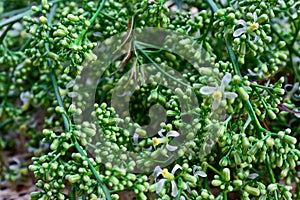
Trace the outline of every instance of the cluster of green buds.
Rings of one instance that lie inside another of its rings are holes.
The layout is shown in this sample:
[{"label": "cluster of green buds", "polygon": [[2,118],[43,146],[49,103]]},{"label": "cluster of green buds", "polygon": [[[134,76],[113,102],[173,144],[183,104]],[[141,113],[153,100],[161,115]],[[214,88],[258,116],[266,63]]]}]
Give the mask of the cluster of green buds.
[{"label": "cluster of green buds", "polygon": [[[152,0],[132,1],[120,0],[82,1],[43,0],[31,7],[4,12],[0,3],[0,150],[11,150],[20,143],[14,140],[16,135],[29,138],[28,149],[34,154],[29,167],[37,180],[35,185],[40,189],[30,195],[32,199],[120,199],[125,191],[132,191],[137,199],[221,200],[236,196],[243,199],[296,199],[300,198],[299,175],[300,156],[299,135],[299,126],[295,126],[299,121],[299,84],[300,80],[299,57],[299,3],[292,0],[263,2],[254,0],[240,1],[233,0],[181,1]],[[171,34],[158,46],[134,40],[133,31],[139,32],[148,27],[164,28],[179,34]],[[16,161],[13,165],[9,163],[1,164],[0,180],[18,181],[28,174],[23,165]],[[91,63],[100,64],[87,75],[96,77],[101,75],[100,80],[95,83],[95,101],[90,105],[90,87],[83,91],[77,78],[83,78]],[[106,47],[113,46],[123,54],[106,67],[101,60],[111,55],[93,51],[97,45]],[[118,97],[119,101],[114,105],[115,89],[121,86],[132,86],[136,90],[131,93],[125,90]],[[126,31],[124,40],[116,41],[110,38]],[[131,76],[127,79],[122,79],[128,71]],[[164,115],[157,111],[162,108],[166,109]],[[117,109],[128,105],[128,110]],[[150,83],[142,85],[146,78]],[[25,5],[24,1],[20,1],[18,5]],[[161,121],[156,122],[157,115]]]}]

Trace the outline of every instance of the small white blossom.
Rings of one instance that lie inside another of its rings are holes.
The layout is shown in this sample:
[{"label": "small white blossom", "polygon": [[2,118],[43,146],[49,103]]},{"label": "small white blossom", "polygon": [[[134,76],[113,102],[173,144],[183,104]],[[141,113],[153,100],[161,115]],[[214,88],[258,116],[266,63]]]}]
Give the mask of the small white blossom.
[{"label": "small white blossom", "polygon": [[194,176],[207,177],[207,174],[204,172],[200,170],[197,170],[202,167],[195,165],[193,168],[193,172]]},{"label": "small white blossom", "polygon": [[28,91],[24,92],[23,91],[20,95],[20,99],[22,103],[22,110],[26,111],[29,107],[30,103],[30,92]]},{"label": "small white blossom", "polygon": [[[294,85],[288,84],[285,85],[284,88],[286,91],[286,96],[284,97],[284,101],[288,101],[292,99],[293,98],[295,98],[295,94],[299,89],[299,82],[296,82]],[[292,87],[292,89],[288,91],[287,87],[288,89],[288,87]]]},{"label": "small white blossom", "polygon": [[294,115],[298,118],[300,118],[300,110],[298,110],[297,108],[293,110],[295,111]]},{"label": "small white blossom", "polygon": [[238,28],[238,29],[234,31],[233,35],[234,37],[238,37],[242,35],[243,34],[247,33],[252,34],[252,32],[255,37],[255,42],[258,38],[258,36],[253,32],[259,28],[259,24],[257,22],[257,15],[254,11],[253,18],[254,21],[248,25],[247,24],[245,20],[238,20],[238,25],[242,25],[243,26],[242,28]]},{"label": "small white blossom", "polygon": [[74,91],[69,92],[70,88],[71,88],[75,85],[76,81],[75,80],[71,80],[71,81],[67,83],[66,88],[67,89],[63,89],[59,87],[60,94],[63,100],[64,98],[66,95],[66,94],[71,98],[75,98],[77,96],[77,92],[72,92]]},{"label": "small white blossom", "polygon": [[[159,194],[162,190],[164,186],[167,181],[171,183],[171,190],[172,190],[171,194],[174,198],[175,197],[178,195],[178,190],[176,182],[173,180],[175,180],[175,176],[174,175],[177,170],[182,168],[180,165],[176,164],[172,170],[171,173],[167,171],[169,170],[167,169],[161,169],[160,166],[157,166],[154,170],[154,174],[155,180],[157,183],[156,188],[156,193]],[[164,178],[161,179],[157,182],[157,177],[160,176],[161,174]]]},{"label": "small white blossom", "polygon": [[170,142],[169,138],[172,137],[174,138],[179,136],[180,134],[176,131],[171,131],[166,134],[166,135],[165,137],[162,133],[166,131],[163,129],[158,132],[158,133],[161,138],[153,137],[152,142],[153,140],[153,146],[155,147],[159,145],[160,144],[166,144],[161,147],[163,148],[165,146],[167,150],[172,151],[178,150],[176,149],[179,147],[171,145],[168,143]]},{"label": "small white blossom", "polygon": [[226,73],[222,79],[221,81],[221,85],[219,86],[214,87],[210,86],[205,86],[200,89],[200,93],[204,95],[212,95],[212,96],[214,100],[212,106],[213,110],[216,110],[219,106],[221,102],[224,98],[227,99],[233,99],[237,97],[238,95],[234,92],[225,92],[225,88],[229,85],[229,83],[231,80],[232,76],[230,73]]}]

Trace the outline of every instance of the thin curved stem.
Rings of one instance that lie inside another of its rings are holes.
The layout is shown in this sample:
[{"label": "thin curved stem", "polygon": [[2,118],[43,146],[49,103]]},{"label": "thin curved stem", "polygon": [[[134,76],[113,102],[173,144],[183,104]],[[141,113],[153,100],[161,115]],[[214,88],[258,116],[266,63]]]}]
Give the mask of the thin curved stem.
[{"label": "thin curved stem", "polygon": [[[101,4],[100,5],[95,13],[89,21],[90,22],[90,26],[92,26],[92,23],[93,25],[95,21],[98,16],[103,8],[105,1],[106,0],[102,0]],[[87,29],[84,29],[76,40],[75,43],[77,45],[79,45],[83,39],[89,28],[85,28]]]}]

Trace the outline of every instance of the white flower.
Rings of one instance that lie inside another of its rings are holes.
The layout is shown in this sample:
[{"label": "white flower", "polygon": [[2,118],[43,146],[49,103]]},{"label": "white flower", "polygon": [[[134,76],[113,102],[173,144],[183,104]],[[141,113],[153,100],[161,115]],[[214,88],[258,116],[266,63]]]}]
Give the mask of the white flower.
[{"label": "white flower", "polygon": [[295,111],[294,115],[298,118],[300,118],[300,110],[298,110],[297,108],[293,110]]},{"label": "white flower", "polygon": [[30,103],[30,92],[28,91],[24,92],[23,91],[20,95],[20,100],[21,100],[23,105],[22,106],[22,110],[26,111],[29,107]]},{"label": "white flower", "polygon": [[171,173],[167,171],[169,170],[167,169],[162,169],[158,166],[154,169],[154,173],[155,181],[157,181],[157,177],[160,175],[161,175],[165,178],[160,179],[157,184],[156,187],[156,193],[159,194],[163,188],[165,184],[167,181],[171,183],[171,187],[172,193],[170,194],[174,197],[176,197],[178,193],[178,190],[176,182],[173,180],[175,180],[175,176],[174,175],[177,170],[182,168],[180,165],[176,164],[172,170]]},{"label": "white flower", "polygon": [[243,34],[245,33],[249,33],[249,34],[253,33],[255,37],[255,42],[258,38],[258,36],[253,32],[259,28],[259,24],[257,22],[257,15],[254,11],[253,18],[254,21],[253,22],[249,24],[249,27],[247,24],[245,20],[238,20],[238,25],[242,25],[244,27],[240,28],[239,28],[235,31],[234,31],[233,35],[234,37],[238,37]]},{"label": "white flower", "polygon": [[[136,133],[134,133],[132,138],[134,143],[133,142],[134,146],[138,146],[139,135],[135,132]],[[151,146],[147,148],[143,148],[143,150],[150,151],[152,150],[152,146]]]},{"label": "white flower", "polygon": [[77,96],[77,92],[72,92],[74,91],[69,92],[70,88],[71,88],[75,85],[76,81],[75,80],[71,80],[71,81],[67,83],[66,88],[67,89],[63,89],[59,87],[59,91],[62,98],[63,100],[64,98],[66,95],[66,94],[71,98],[75,98]]},{"label": "white flower", "polygon": [[202,167],[195,165],[193,168],[193,172],[194,176],[207,177],[207,174],[204,172],[200,170],[197,170]]},{"label": "white flower", "polygon": [[[169,144],[169,137],[173,137],[174,138],[179,136],[180,134],[176,131],[171,131],[166,134],[166,136],[162,136],[164,135],[162,133],[166,131],[163,129],[158,132],[158,133],[161,138],[154,137],[152,138],[153,144],[154,147],[158,146],[160,144],[164,144],[167,149],[167,150],[172,151],[178,150],[177,149],[178,147],[177,146],[173,146]],[[162,147],[163,149],[164,145]]]},{"label": "white flower", "polygon": [[[299,89],[299,82],[296,82],[294,85],[290,84],[286,84],[284,87],[284,88],[286,91],[286,96],[284,97],[284,101],[288,101],[292,99],[290,98],[295,98],[295,94]],[[292,87],[292,89],[288,91],[288,87]]]},{"label": "white flower", "polygon": [[212,96],[214,100],[212,106],[213,110],[216,110],[219,106],[221,102],[221,100],[225,98],[229,99],[233,99],[237,97],[238,95],[234,92],[225,92],[226,85],[227,87],[232,77],[230,73],[226,73],[224,77],[222,78],[221,85],[216,87],[209,86],[205,86],[200,89],[200,93],[204,95],[212,95]]}]

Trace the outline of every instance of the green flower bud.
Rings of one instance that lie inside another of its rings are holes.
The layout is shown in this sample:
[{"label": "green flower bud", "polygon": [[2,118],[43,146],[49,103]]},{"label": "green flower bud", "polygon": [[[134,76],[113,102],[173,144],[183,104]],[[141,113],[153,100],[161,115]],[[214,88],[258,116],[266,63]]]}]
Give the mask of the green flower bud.
[{"label": "green flower bud", "polygon": [[172,117],[177,116],[179,113],[175,111],[171,110],[167,110],[167,114],[166,112],[167,116]]},{"label": "green flower bud", "polygon": [[81,176],[78,174],[74,174],[76,175],[67,175],[66,178],[70,183],[75,183],[81,180]]},{"label": "green flower bud", "polygon": [[96,132],[96,130],[92,128],[86,127],[85,126],[82,130],[83,132],[87,134],[87,135],[91,137],[94,136],[95,136]]},{"label": "green flower bud", "polygon": [[281,178],[285,178],[290,170],[289,168],[285,168],[285,169],[281,171],[280,176]]},{"label": "green flower bud", "polygon": [[285,91],[284,89],[280,88],[276,88],[275,87],[274,92],[280,95],[284,95]]},{"label": "green flower bud", "polygon": [[43,194],[41,192],[37,191],[35,192],[31,192],[30,197],[32,200],[37,200],[41,198],[39,197]]},{"label": "green flower bud", "polygon": [[266,139],[266,144],[268,147],[272,147],[275,143],[273,138],[270,137]]},{"label": "green flower bud", "polygon": [[136,128],[136,133],[139,135],[143,137],[147,136],[147,134],[146,130],[140,128]]},{"label": "green flower bud", "polygon": [[268,185],[267,189],[271,192],[275,191],[276,189],[277,191],[277,184],[272,184]]},{"label": "green flower bud", "polygon": [[76,16],[72,14],[68,14],[67,17],[70,21],[77,22],[79,21],[79,17]]},{"label": "green flower bud", "polygon": [[297,143],[297,139],[295,137],[287,135],[286,134],[283,138],[286,143],[292,144],[296,144]]},{"label": "green flower bud", "polygon": [[249,150],[249,154],[251,155],[255,155],[257,153],[258,149],[258,147],[257,143],[255,144],[254,144],[252,148]]},{"label": "green flower bud", "polygon": [[257,188],[252,187],[248,185],[246,186],[245,187],[245,191],[246,191],[250,194],[255,196],[259,196],[260,194],[260,190]]},{"label": "green flower bud", "polygon": [[209,68],[205,67],[201,67],[199,70],[199,73],[204,76],[211,76],[212,72],[213,71]]},{"label": "green flower bud", "polygon": [[184,174],[183,177],[184,180],[192,184],[196,184],[197,180],[197,178],[196,177],[189,174]]},{"label": "green flower bud", "polygon": [[209,193],[205,190],[204,189],[201,193],[201,197],[205,199],[208,199],[209,197]]},{"label": "green flower bud", "polygon": [[266,14],[262,14],[259,18],[258,16],[257,22],[259,23],[266,22],[264,21],[268,20],[268,15]]},{"label": "green flower bud", "polygon": [[168,52],[166,52],[165,55],[170,61],[176,61],[176,56],[175,55]]},{"label": "green flower bud", "polygon": [[46,24],[47,22],[47,18],[45,16],[41,16],[39,19],[40,22]]},{"label": "green flower bud", "polygon": [[228,182],[229,180],[230,182],[230,172],[229,168],[224,168],[222,172],[224,179],[224,180]]},{"label": "green flower bud", "polygon": [[243,87],[239,87],[237,91],[240,96],[242,99],[242,100],[246,101],[249,100],[249,95],[248,94]]},{"label": "green flower bud", "polygon": [[212,183],[213,186],[217,187],[221,185],[222,183],[222,181],[218,180],[213,180]]},{"label": "green flower bud", "polygon": [[58,60],[59,59],[59,55],[56,54],[52,52],[49,52],[47,55],[48,57],[54,60]]},{"label": "green flower bud", "polygon": [[241,186],[243,183],[243,181],[241,180],[234,180],[233,183],[234,186]]},{"label": "green flower bud", "polygon": [[239,165],[242,163],[239,153],[236,151],[234,152],[233,153],[234,159],[236,164]]},{"label": "green flower bud", "polygon": [[56,150],[58,148],[59,144],[59,139],[55,139],[50,146],[51,151],[52,150]]},{"label": "green flower bud", "polygon": [[59,106],[58,105],[55,109],[56,112],[62,114],[66,113],[65,112],[64,108],[63,108]]},{"label": "green flower bud", "polygon": [[56,36],[63,37],[67,35],[67,32],[61,29],[59,29],[53,32],[53,36],[58,37]]},{"label": "green flower bud", "polygon": [[270,109],[268,109],[267,112],[269,117],[274,120],[275,118],[276,120],[276,114]]}]

